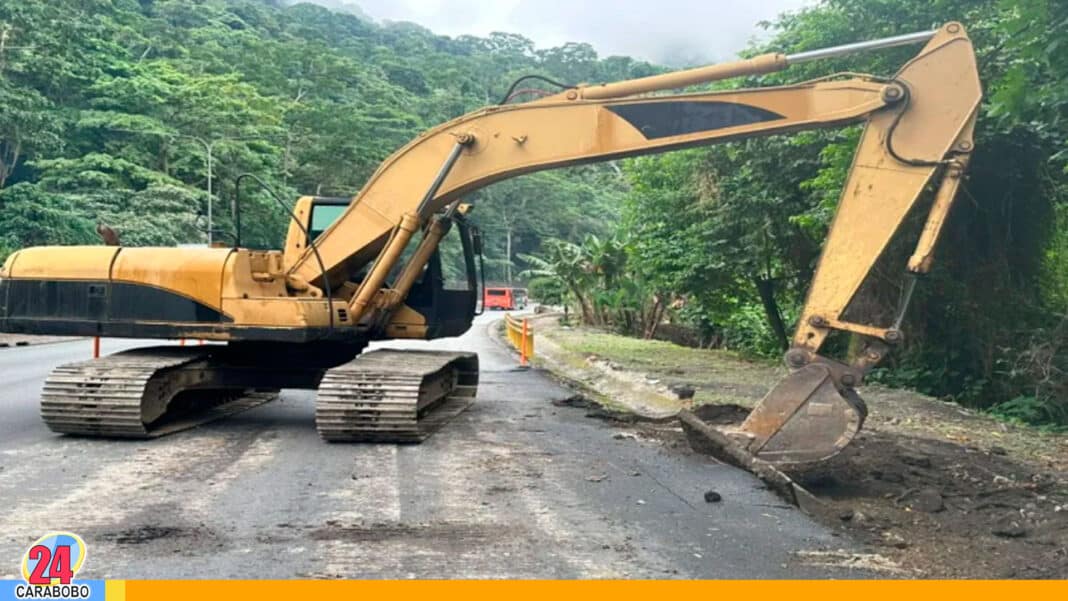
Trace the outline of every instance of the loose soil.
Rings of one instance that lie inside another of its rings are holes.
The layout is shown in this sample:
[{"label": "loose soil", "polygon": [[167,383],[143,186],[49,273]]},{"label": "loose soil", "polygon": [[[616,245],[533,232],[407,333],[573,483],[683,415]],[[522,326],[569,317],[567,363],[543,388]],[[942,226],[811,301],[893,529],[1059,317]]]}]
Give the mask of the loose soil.
[{"label": "loose soil", "polygon": [[[1068,578],[1068,436],[1005,422],[910,391],[871,386],[859,390],[870,410],[864,429],[851,446],[832,461],[808,472],[790,474],[832,509],[818,518],[869,547],[871,552],[887,559],[906,577],[961,578]],[[553,317],[536,320],[537,346],[543,365],[590,388],[590,398],[578,397],[568,402],[587,405],[589,417],[614,420],[681,452],[690,452],[680,428],[671,419],[646,421],[626,411],[629,406],[646,407],[650,396],[664,397],[668,391],[695,388],[694,403],[701,418],[718,425],[739,424],[753,405],[787,372],[779,366],[745,359],[729,352],[686,348],[664,342],[636,340],[590,329],[561,327]],[[633,385],[635,400],[599,396],[596,384],[603,382],[606,369],[619,381]],[[676,401],[686,407],[691,401]]]}]

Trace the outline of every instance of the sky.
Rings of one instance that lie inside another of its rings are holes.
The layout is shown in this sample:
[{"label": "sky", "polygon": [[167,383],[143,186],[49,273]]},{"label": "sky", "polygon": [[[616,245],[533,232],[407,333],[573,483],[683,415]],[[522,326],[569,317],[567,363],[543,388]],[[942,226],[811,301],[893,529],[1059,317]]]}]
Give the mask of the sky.
[{"label": "sky", "polygon": [[553,47],[570,41],[590,43],[601,56],[619,54],[674,66],[730,59],[763,31],[756,24],[762,20],[770,20],[782,12],[810,4],[815,0],[340,0],[320,2],[324,4],[352,3],[376,20],[412,21],[440,34],[453,36],[467,34],[484,36],[494,30],[519,33],[533,40],[538,47]]}]

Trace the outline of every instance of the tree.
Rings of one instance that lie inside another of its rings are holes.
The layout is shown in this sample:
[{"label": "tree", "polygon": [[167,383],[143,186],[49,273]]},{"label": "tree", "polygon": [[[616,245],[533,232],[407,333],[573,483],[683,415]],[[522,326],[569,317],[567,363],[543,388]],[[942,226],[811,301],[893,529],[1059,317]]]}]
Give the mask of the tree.
[{"label": "tree", "polygon": [[592,271],[588,255],[581,246],[561,240],[551,239],[544,243],[545,257],[526,255],[522,257],[532,267],[520,274],[525,278],[542,278],[554,281],[564,288],[579,305],[583,323],[592,324],[597,323],[593,304],[589,293]]}]

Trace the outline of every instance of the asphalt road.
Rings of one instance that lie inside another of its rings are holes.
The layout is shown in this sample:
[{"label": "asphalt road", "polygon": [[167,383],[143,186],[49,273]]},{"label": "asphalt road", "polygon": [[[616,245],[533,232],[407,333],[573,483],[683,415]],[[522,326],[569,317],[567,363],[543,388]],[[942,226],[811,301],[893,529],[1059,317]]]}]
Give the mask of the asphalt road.
[{"label": "asphalt road", "polygon": [[[483,370],[478,401],[429,440],[418,446],[325,444],[314,431],[312,392],[285,390],[281,399],[231,418],[157,440],[130,442],[81,439],[53,435],[37,416],[38,393],[44,377],[55,365],[89,357],[89,341],[0,349],[0,577],[15,577],[26,546],[50,530],[70,530],[83,536],[90,551],[81,577],[148,578],[757,578],[865,577],[864,571],[811,561],[811,556],[852,546],[767,492],[751,475],[585,416],[582,409],[552,406],[551,401],[571,395],[541,372],[514,370],[514,359],[486,332],[495,315],[484,315],[466,336],[429,344],[434,347],[479,351]],[[134,341],[105,341],[104,352],[145,344]],[[705,504],[702,494],[711,488],[723,495],[722,503]]]}]

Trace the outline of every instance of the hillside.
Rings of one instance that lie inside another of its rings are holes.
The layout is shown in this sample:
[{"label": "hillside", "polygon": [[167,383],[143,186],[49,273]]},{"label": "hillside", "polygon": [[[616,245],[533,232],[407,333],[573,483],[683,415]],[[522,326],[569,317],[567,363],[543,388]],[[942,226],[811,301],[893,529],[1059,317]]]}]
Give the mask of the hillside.
[{"label": "hillside", "polygon": [[[531,41],[517,34],[448,38],[407,23],[376,25],[339,2],[340,13],[315,5],[253,0],[59,0],[45,3],[4,2],[0,12],[0,255],[25,245],[95,242],[98,221],[116,227],[126,245],[165,245],[203,241],[207,208],[206,144],[212,146],[216,237],[228,240],[234,179],[243,172],[256,173],[288,200],[302,194],[353,195],[382,159],[426,128],[498,100],[515,78],[534,71],[567,82],[610,80],[653,73],[653,66],[621,57],[602,59],[583,43],[536,51]],[[487,232],[490,279],[504,276],[504,247],[510,229],[514,253],[535,252],[544,236],[576,238],[609,228],[622,185],[613,170],[591,169],[537,175],[493,187],[479,195],[476,217]],[[263,194],[250,192],[245,211],[245,243],[261,247],[278,247],[285,219],[282,210]]]}]

